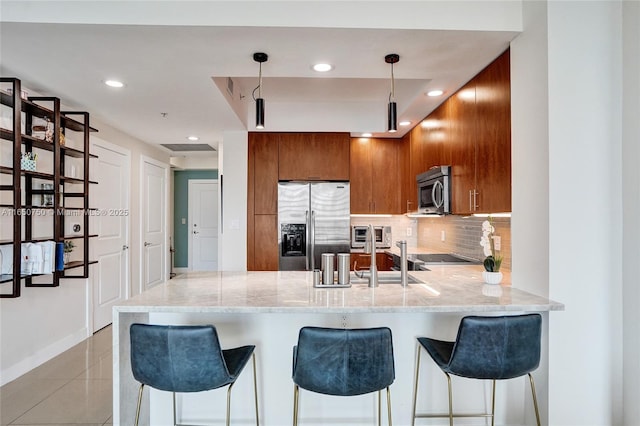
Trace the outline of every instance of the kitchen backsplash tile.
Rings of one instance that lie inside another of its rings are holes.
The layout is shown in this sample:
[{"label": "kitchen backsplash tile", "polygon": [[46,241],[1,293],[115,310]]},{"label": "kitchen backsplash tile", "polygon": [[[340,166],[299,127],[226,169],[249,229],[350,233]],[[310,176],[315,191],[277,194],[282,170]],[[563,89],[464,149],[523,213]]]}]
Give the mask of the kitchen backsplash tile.
[{"label": "kitchen backsplash tile", "polygon": [[[480,260],[484,259],[483,247],[479,244],[482,233],[482,223],[488,219],[484,218],[455,216],[450,216],[430,218],[419,218],[418,223],[418,246],[426,248],[435,252],[450,252]],[[495,229],[495,235],[501,238],[501,247],[500,252],[503,256],[503,268],[511,271],[511,249],[510,218],[492,218]],[[444,231],[444,241],[441,240]]]},{"label": "kitchen backsplash tile", "polygon": [[[467,217],[450,215],[442,217],[412,218],[402,215],[395,215],[391,217],[351,217],[351,225],[388,225],[392,227],[392,241],[407,240],[408,246],[425,248],[436,253],[453,253],[480,260],[484,259],[483,248],[480,244],[480,239],[482,235],[482,224],[487,218]],[[492,218],[496,230],[495,235],[501,237],[501,248],[500,252],[504,257],[502,267],[506,270],[511,270],[511,249],[510,218]],[[407,228],[411,229],[411,236],[407,236]],[[444,242],[441,235],[444,230]]]}]

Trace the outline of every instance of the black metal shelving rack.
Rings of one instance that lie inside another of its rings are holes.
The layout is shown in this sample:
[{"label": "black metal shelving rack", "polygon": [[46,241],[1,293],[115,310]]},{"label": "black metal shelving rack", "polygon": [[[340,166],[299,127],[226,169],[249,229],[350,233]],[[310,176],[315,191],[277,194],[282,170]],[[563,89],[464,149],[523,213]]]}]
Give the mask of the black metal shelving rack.
[{"label": "black metal shelving rack", "polygon": [[[0,166],[0,174],[12,174],[12,185],[0,185],[0,191],[12,191],[12,205],[0,205],[4,210],[9,209],[12,214],[12,240],[0,240],[0,245],[13,244],[13,273],[0,275],[0,297],[19,297],[21,293],[21,283],[24,279],[25,287],[59,287],[61,278],[87,278],[89,274],[89,265],[97,262],[89,260],[89,239],[98,235],[89,235],[90,206],[89,201],[89,185],[98,183],[89,180],[90,158],[98,158],[90,153],[89,133],[98,131],[90,126],[89,113],[76,111],[61,111],[59,97],[31,97],[25,100],[21,96],[21,83],[19,79],[0,77],[0,83],[11,86],[11,92],[0,90],[0,104],[12,109],[13,119],[13,129],[0,128],[0,138],[12,142],[12,167]],[[83,253],[82,260],[65,264],[63,269],[49,274],[24,275],[20,273],[22,256],[21,249],[23,242],[36,242],[50,240],[57,242],[81,239],[83,243]],[[23,148],[30,153],[35,148],[53,153],[53,173],[44,173],[35,171],[21,170],[21,152]],[[52,238],[33,237],[32,214],[17,214],[25,212],[30,212],[34,209],[52,212]],[[49,142],[32,136],[31,128],[34,117],[47,120],[53,124],[53,140]],[[83,234],[64,235],[66,213],[76,210],[82,212]],[[83,165],[83,178],[64,176],[65,161],[67,157],[81,158]],[[83,150],[64,146],[60,139],[67,129],[83,133]],[[37,206],[33,204],[33,195],[52,195],[53,205],[49,207]],[[35,179],[53,182],[53,190],[37,189],[33,188]],[[82,207],[67,207],[67,199],[82,198]],[[66,187],[72,184],[83,186],[81,191],[68,191]],[[66,272],[82,267],[82,273],[73,275]],[[25,132],[21,132],[22,120],[21,112],[25,114]],[[50,280],[33,279],[33,277],[51,276]],[[10,292],[1,287],[10,285]],[[41,104],[47,104],[48,108]]]}]

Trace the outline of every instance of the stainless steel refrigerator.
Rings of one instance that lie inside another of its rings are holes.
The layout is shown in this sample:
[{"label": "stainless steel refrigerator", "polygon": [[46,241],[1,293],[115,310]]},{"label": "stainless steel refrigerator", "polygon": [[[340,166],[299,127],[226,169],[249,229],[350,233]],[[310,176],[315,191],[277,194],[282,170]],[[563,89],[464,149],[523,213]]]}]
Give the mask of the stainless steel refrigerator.
[{"label": "stainless steel refrigerator", "polygon": [[350,249],[350,188],[348,182],[281,182],[278,186],[278,218],[279,270],[307,270],[320,269],[322,253],[348,253]]}]

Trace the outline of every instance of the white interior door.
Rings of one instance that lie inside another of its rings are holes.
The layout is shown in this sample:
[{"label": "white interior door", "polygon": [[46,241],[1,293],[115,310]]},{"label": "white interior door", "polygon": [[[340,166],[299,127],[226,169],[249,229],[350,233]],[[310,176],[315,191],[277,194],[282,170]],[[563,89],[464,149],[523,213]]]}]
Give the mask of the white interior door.
[{"label": "white interior door", "polygon": [[189,213],[189,264],[190,270],[199,271],[214,271],[218,269],[218,180],[189,180],[189,203],[188,209]]},{"label": "white interior door", "polygon": [[95,246],[95,251],[98,262],[96,269],[97,273],[93,280],[93,332],[99,330],[112,322],[112,306],[127,298],[127,290],[129,286],[129,208],[130,152],[109,144],[95,143],[91,151],[99,157],[95,164],[95,175],[99,184],[91,187],[92,204],[98,208],[101,214],[95,216],[98,236]]},{"label": "white interior door", "polygon": [[149,159],[142,159],[142,204],[141,208],[142,250],[143,267],[142,272],[142,292],[166,280],[166,257],[168,252],[166,238],[167,234],[166,217],[167,168]]}]

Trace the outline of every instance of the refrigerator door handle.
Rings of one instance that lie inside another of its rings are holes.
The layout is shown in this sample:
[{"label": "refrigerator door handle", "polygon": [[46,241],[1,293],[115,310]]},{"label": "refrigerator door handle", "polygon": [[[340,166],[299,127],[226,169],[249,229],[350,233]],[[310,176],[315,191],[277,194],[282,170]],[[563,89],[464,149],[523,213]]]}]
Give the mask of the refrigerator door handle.
[{"label": "refrigerator door handle", "polygon": [[315,269],[315,211],[311,210],[311,236],[310,240],[311,248],[310,252],[311,264],[311,270]]},{"label": "refrigerator door handle", "polygon": [[306,254],[305,258],[306,266],[305,264],[306,270],[310,270],[309,254],[310,252],[310,227],[309,216],[309,212],[308,209],[305,213],[306,235]]}]

